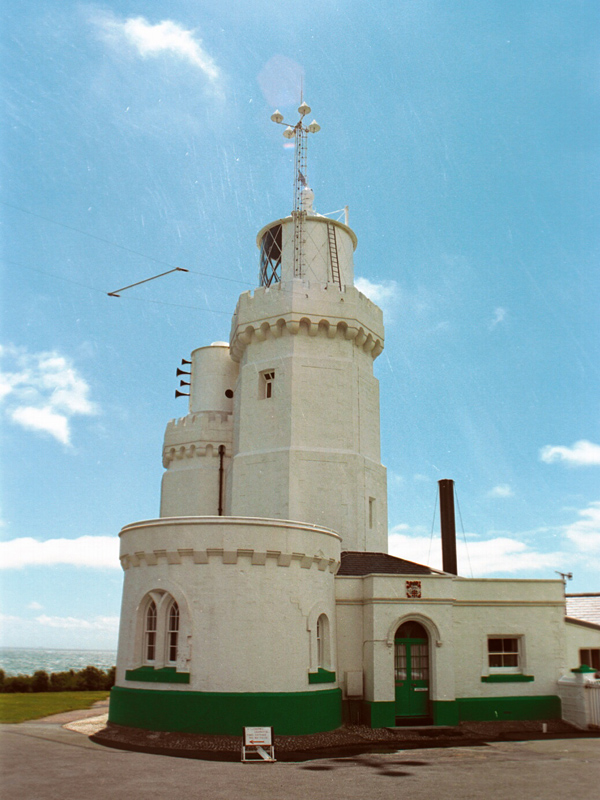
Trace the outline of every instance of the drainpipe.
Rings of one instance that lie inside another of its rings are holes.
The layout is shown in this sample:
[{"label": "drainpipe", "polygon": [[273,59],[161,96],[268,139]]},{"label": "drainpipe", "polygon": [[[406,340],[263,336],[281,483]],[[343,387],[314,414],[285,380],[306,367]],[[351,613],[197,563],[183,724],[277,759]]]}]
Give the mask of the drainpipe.
[{"label": "drainpipe", "polygon": [[219,459],[219,487],[218,510],[218,515],[221,516],[223,515],[223,487],[224,465],[225,445],[220,445],[218,449]]},{"label": "drainpipe", "polygon": [[438,481],[439,487],[441,528],[443,571],[457,576],[456,532],[455,525],[454,494],[454,481],[450,479],[443,479]]}]

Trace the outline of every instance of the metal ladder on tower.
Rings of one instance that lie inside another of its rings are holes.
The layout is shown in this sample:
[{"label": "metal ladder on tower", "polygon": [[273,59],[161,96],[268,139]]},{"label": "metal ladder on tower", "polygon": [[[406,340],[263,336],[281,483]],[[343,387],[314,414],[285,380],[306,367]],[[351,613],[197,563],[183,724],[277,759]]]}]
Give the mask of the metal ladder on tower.
[{"label": "metal ladder on tower", "polygon": [[332,282],[338,285],[341,291],[341,280],[338,255],[336,234],[335,231],[335,226],[329,222],[327,224],[330,260],[331,268]]}]

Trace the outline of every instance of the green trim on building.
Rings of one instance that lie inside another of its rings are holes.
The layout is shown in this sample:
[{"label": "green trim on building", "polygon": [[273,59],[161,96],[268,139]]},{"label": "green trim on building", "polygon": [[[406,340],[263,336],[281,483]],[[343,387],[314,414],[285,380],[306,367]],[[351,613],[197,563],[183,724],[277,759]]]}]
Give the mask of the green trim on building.
[{"label": "green trim on building", "polygon": [[371,728],[394,727],[396,719],[396,706],[395,702],[374,701],[363,701],[362,712],[362,718],[363,724],[370,726]]},{"label": "green trim on building", "polygon": [[333,730],[341,725],[341,689],[331,689],[293,693],[217,693],[152,689],[135,689],[127,687],[113,687],[110,697],[109,721],[120,725],[158,731],[240,735],[244,726],[273,727],[276,735],[298,735]]},{"label": "green trim on building", "polygon": [[432,701],[431,704],[434,725],[455,726],[459,724],[459,709],[456,701]]},{"label": "green trim on building", "polygon": [[596,672],[595,668],[589,666],[584,664],[577,668],[571,669],[572,674],[573,673],[580,674],[585,674],[592,673]]},{"label": "green trim on building", "polygon": [[335,683],[336,679],[336,673],[333,671],[329,671],[319,667],[317,673],[309,673],[308,678],[310,684]]},{"label": "green trim on building", "polygon": [[458,707],[459,721],[523,720],[548,719],[561,719],[561,702],[559,696],[522,696],[520,697],[473,698],[462,698],[455,700]]},{"label": "green trim on building", "polygon": [[144,666],[133,670],[127,670],[125,674],[125,680],[132,681],[138,681],[156,683],[166,683],[189,684],[190,680],[190,673],[185,673],[177,672],[175,667],[167,667],[156,669],[151,666]]},{"label": "green trim on building", "polygon": [[516,673],[514,674],[493,674],[481,677],[481,682],[492,683],[501,683],[524,682],[529,682],[534,681],[534,676],[526,675]]},{"label": "green trim on building", "polygon": [[[530,696],[528,697],[467,698],[462,698],[452,701],[431,701],[431,710],[434,725],[455,726],[462,721],[525,720],[546,719],[561,719],[561,704],[559,696]],[[396,714],[395,703],[363,701],[361,712],[361,722],[373,728],[395,726]],[[406,723],[410,718],[405,718]]]}]

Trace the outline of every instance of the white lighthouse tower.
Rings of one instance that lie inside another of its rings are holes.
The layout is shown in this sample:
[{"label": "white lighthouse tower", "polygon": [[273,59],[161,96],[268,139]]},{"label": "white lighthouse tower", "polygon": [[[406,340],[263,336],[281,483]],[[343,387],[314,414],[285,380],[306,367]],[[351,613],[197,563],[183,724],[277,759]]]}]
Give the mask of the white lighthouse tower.
[{"label": "white lighthouse tower", "polygon": [[[315,213],[306,175],[306,137],[320,126],[303,124],[309,106],[301,104],[300,121],[283,133],[296,141],[294,210],[291,215],[267,224],[256,237],[260,253],[259,287],[241,295],[233,316],[229,343],[217,342],[192,352],[189,414],[167,425],[163,454],[164,466],[160,518],[127,525],[121,532],[121,560],[125,573],[116,685],[111,696],[110,720],[118,724],[157,730],[239,734],[243,725],[273,725],[279,734],[300,734],[337,728],[341,721],[341,690],[337,664],[334,580],[342,550],[387,552],[386,474],[380,462],[379,395],[372,362],[383,350],[382,311],[353,286],[353,254],[358,240],[349,226]],[[277,111],[271,119],[285,124]]]}]

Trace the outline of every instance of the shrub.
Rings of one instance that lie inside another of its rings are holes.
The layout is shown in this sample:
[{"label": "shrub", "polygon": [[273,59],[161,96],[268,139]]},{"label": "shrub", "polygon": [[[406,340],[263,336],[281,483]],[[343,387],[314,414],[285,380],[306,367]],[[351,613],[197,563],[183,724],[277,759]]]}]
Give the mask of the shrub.
[{"label": "shrub", "polygon": [[35,672],[32,679],[31,684],[31,691],[36,692],[48,692],[50,689],[50,679],[48,673],[42,670]]},{"label": "shrub", "polygon": [[10,676],[5,679],[4,692],[9,693],[23,693],[30,692],[33,679],[31,676],[20,674],[16,676]]},{"label": "shrub", "polygon": [[93,666],[89,665],[77,673],[77,689],[84,690],[90,691],[104,689],[106,682],[106,674],[101,670]]},{"label": "shrub", "polygon": [[114,666],[105,671],[90,665],[79,671],[71,670],[49,674],[43,670],[36,671],[33,676],[20,674],[16,676],[6,676],[4,671],[0,669],[0,693],[53,692],[78,691],[108,691],[114,686],[116,669]]}]

